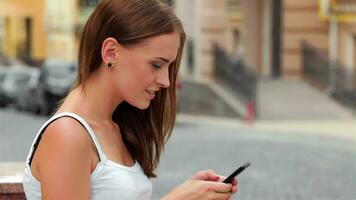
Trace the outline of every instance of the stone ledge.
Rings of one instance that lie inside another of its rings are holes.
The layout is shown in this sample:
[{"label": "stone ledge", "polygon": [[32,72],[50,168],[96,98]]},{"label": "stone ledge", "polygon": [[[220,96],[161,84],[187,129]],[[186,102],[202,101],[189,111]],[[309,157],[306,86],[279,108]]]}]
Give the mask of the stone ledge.
[{"label": "stone ledge", "polygon": [[0,177],[0,200],[24,200],[26,199],[25,196],[22,183],[22,177],[15,176],[13,177]]},{"label": "stone ledge", "polygon": [[22,193],[23,191],[22,181],[22,177],[16,176],[0,176],[0,194],[11,193]]},{"label": "stone ledge", "polygon": [[24,167],[24,163],[20,162],[0,162],[0,200],[26,200],[23,187],[22,183],[23,181],[22,175]]}]

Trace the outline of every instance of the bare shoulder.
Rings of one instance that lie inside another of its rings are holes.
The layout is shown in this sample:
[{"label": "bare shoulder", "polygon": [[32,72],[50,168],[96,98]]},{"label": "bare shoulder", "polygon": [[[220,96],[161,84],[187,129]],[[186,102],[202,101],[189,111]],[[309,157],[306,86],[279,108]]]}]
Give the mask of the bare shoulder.
[{"label": "bare shoulder", "polygon": [[68,117],[62,117],[52,122],[45,130],[43,134],[37,150],[38,151],[35,155],[36,161],[32,167],[36,167],[38,174],[38,178],[40,179],[42,192],[43,197],[50,199],[58,198],[60,196],[65,199],[69,196],[64,196],[64,194],[77,194],[82,197],[86,197],[89,195],[91,160],[91,139],[85,128],[75,119]]},{"label": "bare shoulder", "polygon": [[45,130],[43,134],[42,139],[50,142],[61,143],[68,147],[78,148],[79,149],[82,147],[86,146],[90,146],[91,142],[89,134],[88,134],[86,129],[82,126],[82,124],[75,119],[74,119],[70,117],[62,117],[58,119],[49,124],[49,125]]}]

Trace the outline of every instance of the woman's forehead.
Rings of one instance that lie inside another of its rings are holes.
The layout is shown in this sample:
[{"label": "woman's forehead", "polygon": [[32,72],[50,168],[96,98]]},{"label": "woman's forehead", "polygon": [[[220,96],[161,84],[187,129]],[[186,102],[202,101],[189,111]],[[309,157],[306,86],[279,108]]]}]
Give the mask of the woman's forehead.
[{"label": "woman's forehead", "polygon": [[165,55],[168,59],[172,61],[175,60],[180,44],[180,37],[179,33],[175,33],[165,34],[164,34],[148,38],[144,40],[135,46],[134,48],[139,51],[144,51],[146,55],[147,54]]}]

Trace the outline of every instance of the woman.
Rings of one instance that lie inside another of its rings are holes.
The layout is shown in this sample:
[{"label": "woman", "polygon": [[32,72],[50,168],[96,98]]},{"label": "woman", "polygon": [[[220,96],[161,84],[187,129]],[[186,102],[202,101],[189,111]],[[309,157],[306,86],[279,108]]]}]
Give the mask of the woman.
[{"label": "woman", "polygon": [[[154,172],[159,162],[159,158],[165,143],[172,131],[175,119],[175,83],[185,39],[185,34],[180,22],[168,7],[155,0],[101,0],[85,25],[80,42],[78,59],[79,65],[77,82],[53,117],[44,124],[38,133],[29,153],[24,174],[24,189],[28,199],[81,199],[113,199],[134,200],[151,198],[152,186],[149,179],[156,176]],[[166,200],[175,199],[219,199],[223,200],[231,198],[231,194],[237,191],[237,180],[232,184],[220,183],[224,177],[217,175],[211,170],[199,172],[162,198]]]}]

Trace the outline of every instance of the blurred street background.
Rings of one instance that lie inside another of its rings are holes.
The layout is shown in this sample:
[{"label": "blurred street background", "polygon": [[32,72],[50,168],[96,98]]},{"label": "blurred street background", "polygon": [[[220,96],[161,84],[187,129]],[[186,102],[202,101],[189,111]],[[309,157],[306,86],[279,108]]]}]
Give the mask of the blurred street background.
[{"label": "blurred street background", "polygon": [[[157,172],[158,178],[153,180],[154,186],[153,200],[158,199],[199,170],[212,169],[227,176],[240,165],[248,161],[253,165],[237,177],[240,183],[239,190],[233,199],[250,200],[297,200],[301,199],[356,200],[356,0],[166,0],[182,21],[188,36],[177,85],[178,110],[177,121],[172,138],[168,142]],[[59,100],[65,97],[76,78],[77,66],[77,45],[82,27],[98,1],[96,0],[0,0],[0,176],[21,176],[26,157],[35,135],[42,124],[48,119]]]}]

